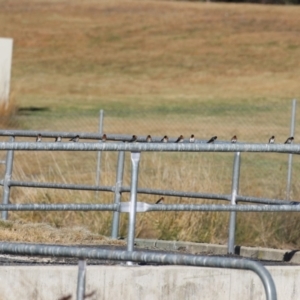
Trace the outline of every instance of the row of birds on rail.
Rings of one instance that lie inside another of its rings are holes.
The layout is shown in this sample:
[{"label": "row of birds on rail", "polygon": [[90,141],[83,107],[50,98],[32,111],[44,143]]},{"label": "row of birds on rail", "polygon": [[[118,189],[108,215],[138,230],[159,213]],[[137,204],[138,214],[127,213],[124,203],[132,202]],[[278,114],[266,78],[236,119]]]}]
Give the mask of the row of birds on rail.
[{"label": "row of birds on rail", "polygon": [[[166,134],[160,141],[160,142],[167,143],[169,142],[169,138]],[[213,136],[206,142],[209,143],[213,143],[217,140],[217,136]],[[283,143],[286,144],[290,144],[294,141],[294,137],[290,137]],[[184,141],[184,139],[183,135],[180,135],[175,142],[176,143],[180,143]],[[70,139],[69,141],[75,142],[79,142],[79,135],[76,135],[76,136]],[[133,135],[131,139],[127,142],[136,142],[138,138],[136,135]],[[195,142],[195,138],[194,134],[192,134],[189,139],[190,144]],[[275,143],[275,136],[271,136],[269,140],[270,145]],[[152,142],[152,138],[149,134],[146,138],[145,142],[150,143]],[[36,142],[41,142],[42,140],[42,135],[40,134],[39,133],[36,139]],[[237,137],[235,134],[231,139],[231,143],[236,143],[237,141]],[[107,138],[107,134],[103,134],[103,135],[101,139],[102,142],[106,142]],[[59,136],[55,138],[55,142],[61,142],[63,137]]]}]

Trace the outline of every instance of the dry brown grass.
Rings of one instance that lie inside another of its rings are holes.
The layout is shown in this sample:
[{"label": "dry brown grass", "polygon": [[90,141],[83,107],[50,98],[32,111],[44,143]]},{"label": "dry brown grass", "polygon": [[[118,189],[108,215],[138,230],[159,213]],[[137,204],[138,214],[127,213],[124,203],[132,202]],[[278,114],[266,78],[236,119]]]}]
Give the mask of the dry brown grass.
[{"label": "dry brown grass", "polygon": [[14,118],[17,112],[17,107],[15,101],[14,95],[12,94],[8,102],[2,101],[0,98],[0,127],[3,129],[10,128],[14,122]]},{"label": "dry brown grass", "polygon": [[104,236],[94,234],[87,230],[86,228],[73,226],[72,228],[66,228],[68,227],[58,229],[53,227],[48,224],[38,223],[31,223],[19,221],[11,222],[13,221],[0,221],[0,237],[2,241],[26,242],[49,243],[53,244],[57,243],[64,244],[95,244],[118,245],[125,245],[124,241],[112,240]]},{"label": "dry brown grass", "polygon": [[130,0],[114,1],[57,1],[53,2],[39,1],[5,1],[1,0],[0,24],[2,29],[2,35],[14,37],[13,86],[19,106],[47,106],[55,110],[80,108],[85,109],[95,109],[95,105],[107,108],[119,104],[124,108],[124,103],[140,108],[157,106],[161,102],[172,104],[185,100],[190,104],[209,101],[269,100],[273,99],[284,100],[299,96],[299,58],[300,44],[298,36],[299,20],[299,6],[275,6],[155,1],[134,1]]},{"label": "dry brown grass", "polygon": [[[80,131],[96,131],[96,126],[81,122],[78,118],[61,117],[65,113],[88,112],[87,118],[97,124],[95,114],[102,107],[108,112],[105,122],[105,130],[110,132],[177,136],[181,134],[188,136],[192,133],[201,139],[217,134],[220,139],[227,139],[236,133],[241,140],[257,142],[266,141],[272,133],[282,142],[288,134],[290,99],[300,95],[300,72],[299,7],[155,1],[61,1],[0,1],[0,24],[2,35],[14,38],[12,90],[18,107],[46,107],[60,117],[49,118],[47,114],[22,119],[21,128]],[[216,154],[143,154],[139,186],[147,187],[222,193],[230,193],[230,180],[233,155]],[[223,243],[227,237],[228,213],[167,213],[151,213],[138,215],[137,232],[138,237],[147,237]],[[80,154],[17,153],[14,171],[14,179],[94,184],[96,153]],[[297,214],[254,214],[240,214],[236,241],[244,245],[283,246],[299,246]],[[244,154],[240,190],[243,195],[283,198],[285,193],[286,155]],[[110,235],[111,213],[24,213],[10,213],[12,221],[47,223],[57,227],[83,226],[96,234]],[[113,202],[112,194],[101,194],[98,201],[94,193],[13,188],[12,201],[17,203],[40,202],[46,203],[77,202]],[[116,162],[116,154],[104,153],[102,184],[114,185]],[[129,185],[130,165],[127,158],[124,182]],[[299,186],[294,182],[292,199],[299,199]],[[121,234],[126,235],[126,216],[121,217]],[[166,199],[167,203],[189,203],[188,199]],[[155,202],[155,196],[139,196],[140,201]],[[298,158],[294,157],[294,176],[299,170]],[[251,131],[246,130],[245,124],[251,124]]]}]

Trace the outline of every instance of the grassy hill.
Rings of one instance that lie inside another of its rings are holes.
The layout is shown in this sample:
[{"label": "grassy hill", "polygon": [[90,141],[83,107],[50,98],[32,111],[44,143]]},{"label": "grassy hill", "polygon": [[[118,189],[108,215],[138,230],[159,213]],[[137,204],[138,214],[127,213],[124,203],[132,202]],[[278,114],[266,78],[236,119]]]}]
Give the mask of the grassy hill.
[{"label": "grassy hill", "polygon": [[[106,132],[179,136],[195,134],[197,138],[208,138],[216,134],[221,139],[228,139],[236,133],[241,141],[264,142],[275,133],[278,142],[283,142],[289,133],[290,100],[300,96],[300,6],[270,6],[243,4],[228,4],[163,1],[104,0],[98,1],[43,1],[8,1],[0,0],[0,20],[1,36],[14,38],[11,98],[19,109],[38,108],[42,111],[30,111],[25,117],[17,115],[19,128],[82,131],[97,131],[97,119],[99,108],[107,112],[104,128]],[[143,161],[140,186],[147,187],[230,193],[232,155],[163,155],[147,156]],[[172,214],[166,219],[164,214],[155,213],[139,216],[137,234],[141,236],[211,242],[225,242],[227,235],[227,214]],[[57,181],[89,183],[94,182],[95,154],[78,156],[37,154],[31,155],[20,153],[16,158],[14,177],[26,180]],[[297,214],[240,214],[237,243],[270,246],[299,245]],[[285,198],[286,156],[244,155],[240,188],[243,195]],[[88,219],[84,213],[11,213],[12,219],[50,223],[58,227],[83,224],[94,232],[108,234],[111,215],[95,213]],[[25,189],[14,189],[12,197],[14,202],[95,201],[94,194]],[[107,154],[105,158],[103,184],[113,184],[115,176],[115,156]],[[299,187],[294,179],[292,198],[299,198]],[[294,178],[297,178],[299,168],[295,157]],[[112,202],[111,195],[104,195],[101,201]],[[180,201],[184,203],[187,199],[167,199],[167,203]],[[153,202],[156,198],[150,196],[139,200]],[[126,232],[125,217],[122,223],[122,233]],[[130,177],[127,163],[128,176],[124,179],[127,184]],[[172,167],[179,160],[179,170]],[[81,164],[83,157],[86,161],[85,166]]]}]

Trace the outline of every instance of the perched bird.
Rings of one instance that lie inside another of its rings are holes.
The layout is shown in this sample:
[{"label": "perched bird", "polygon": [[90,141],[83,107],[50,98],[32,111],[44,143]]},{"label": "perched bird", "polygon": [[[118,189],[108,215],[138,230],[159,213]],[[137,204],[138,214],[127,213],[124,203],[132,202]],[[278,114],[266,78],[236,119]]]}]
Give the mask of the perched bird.
[{"label": "perched bird", "polygon": [[42,140],[42,135],[40,134],[39,133],[36,139],[36,142],[41,142]]},{"label": "perched bird", "polygon": [[162,197],[158,199],[155,204],[163,204],[164,198],[165,197]]},{"label": "perched bird", "polygon": [[137,136],[135,135],[133,135],[131,140],[128,141],[131,142],[136,142],[137,140]]},{"label": "perched bird", "polygon": [[217,136],[213,136],[207,143],[214,143],[214,142],[217,138]]},{"label": "perched bird", "polygon": [[76,136],[70,139],[70,141],[74,142],[78,142],[79,140],[79,135],[76,135]]},{"label": "perched bird", "polygon": [[106,142],[107,138],[107,135],[105,134],[104,133],[101,139],[102,142]]},{"label": "perched bird", "polygon": [[61,142],[62,139],[61,136],[57,136],[55,139],[55,142]]},{"label": "perched bird", "polygon": [[166,135],[162,138],[161,142],[168,143],[168,136]]},{"label": "perched bird", "polygon": [[269,142],[270,144],[274,144],[275,140],[275,136],[274,135],[270,137]]},{"label": "perched bird", "polygon": [[179,143],[183,142],[184,138],[183,135],[180,135],[176,141],[175,142],[175,143]]},{"label": "perched bird", "polygon": [[147,144],[148,143],[152,142],[152,140],[151,135],[148,135],[146,139]]},{"label": "perched bird", "polygon": [[289,137],[285,142],[284,144],[291,144],[293,142],[294,138],[295,137]]},{"label": "perched bird", "polygon": [[195,139],[194,134],[192,134],[189,140],[190,143],[194,143],[195,141]]},{"label": "perched bird", "polygon": [[234,135],[231,140],[231,143],[236,143],[237,141],[237,137],[238,136]]}]

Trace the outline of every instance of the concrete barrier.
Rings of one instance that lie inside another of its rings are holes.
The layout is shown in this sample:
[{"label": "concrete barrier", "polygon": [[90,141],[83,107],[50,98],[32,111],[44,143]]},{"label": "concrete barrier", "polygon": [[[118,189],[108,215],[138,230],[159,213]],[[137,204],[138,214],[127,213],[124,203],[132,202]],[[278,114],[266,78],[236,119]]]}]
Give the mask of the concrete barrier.
[{"label": "concrete barrier", "polygon": [[[110,266],[104,265],[102,266],[87,266],[86,294],[95,290],[95,294],[87,299],[118,299],[127,300],[140,299],[144,300],[157,299],[172,300],[179,299],[192,300],[196,299],[219,300],[230,299],[256,300],[265,299],[265,294],[263,286],[257,275],[251,271],[179,266],[134,266],[116,265]],[[22,299],[39,300],[57,299],[72,294],[72,299],[76,300],[76,287],[78,270],[77,266],[0,266],[0,300]],[[300,266],[267,266],[275,282],[279,300],[287,300],[300,299]]]}]

